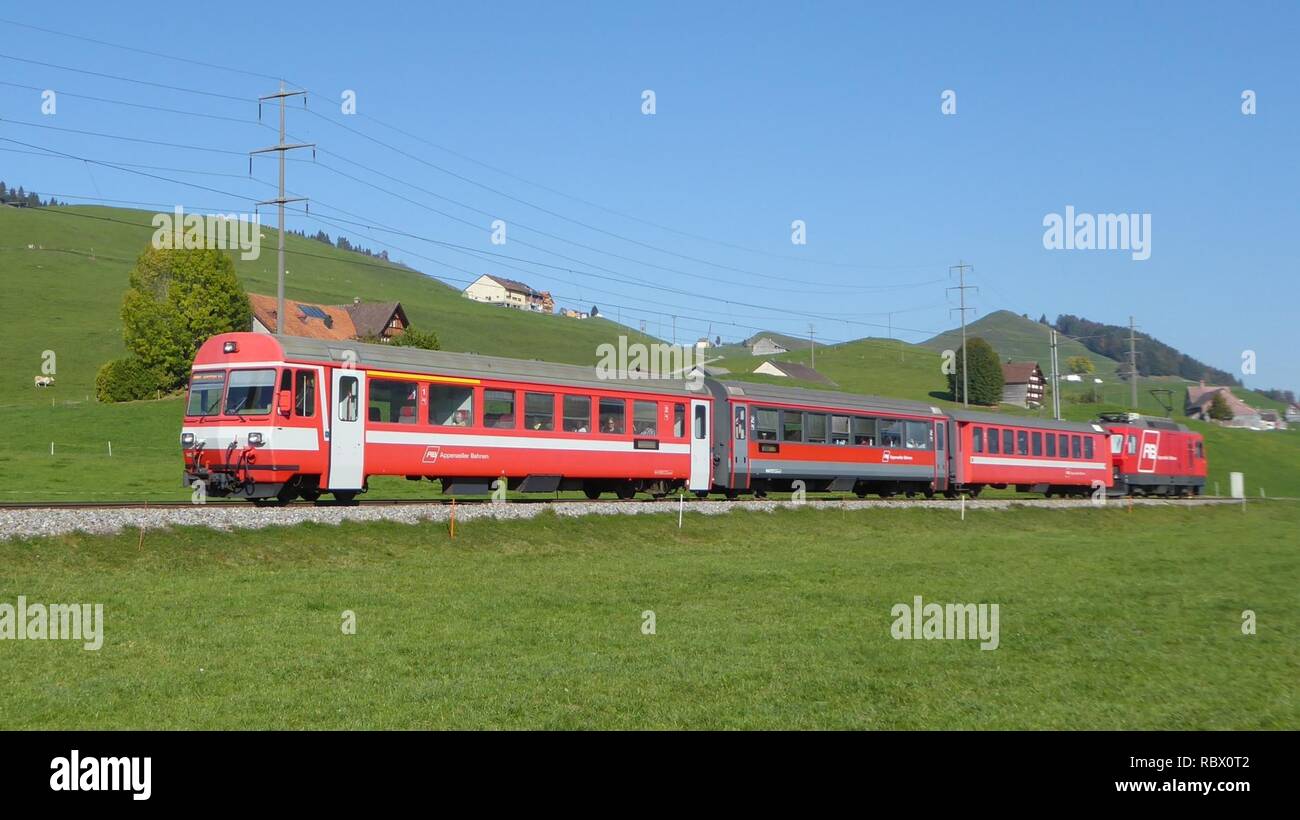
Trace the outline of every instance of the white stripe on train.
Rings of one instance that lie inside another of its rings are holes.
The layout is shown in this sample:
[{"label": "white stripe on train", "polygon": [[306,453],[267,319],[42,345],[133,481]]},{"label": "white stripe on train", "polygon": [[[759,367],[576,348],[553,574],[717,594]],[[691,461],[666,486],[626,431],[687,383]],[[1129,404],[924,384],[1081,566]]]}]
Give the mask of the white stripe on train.
[{"label": "white stripe on train", "polygon": [[426,445],[545,450],[574,450],[592,452],[626,452],[672,454],[690,454],[689,443],[674,443],[660,442],[658,449],[637,449],[633,441],[617,441],[582,438],[552,438],[535,436],[454,434],[440,434],[378,430],[368,430],[365,435],[366,444]]}]

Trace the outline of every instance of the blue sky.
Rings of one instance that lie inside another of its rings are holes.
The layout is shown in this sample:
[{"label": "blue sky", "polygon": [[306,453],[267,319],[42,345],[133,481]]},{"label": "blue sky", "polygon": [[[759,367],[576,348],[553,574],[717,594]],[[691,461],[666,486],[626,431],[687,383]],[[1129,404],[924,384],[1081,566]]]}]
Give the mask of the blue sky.
[{"label": "blue sky", "polygon": [[[247,178],[246,151],[275,141],[247,100],[273,90],[276,75],[311,90],[310,115],[291,107],[289,133],[330,153],[289,166],[289,187],[312,198],[314,219],[293,215],[289,227],[344,234],[460,286],[477,273],[494,272],[557,292],[561,304],[586,305],[668,336],[676,312],[679,341],[711,333],[736,340],[761,327],[837,340],[884,334],[890,320],[912,342],[954,325],[947,266],[971,262],[977,315],[997,309],[1125,323],[1132,313],[1143,330],[1215,366],[1239,372],[1243,350],[1257,354],[1252,386],[1300,388],[1300,363],[1293,346],[1298,284],[1296,135],[1300,133],[1300,60],[1294,45],[1300,13],[1282,3],[1219,8],[1208,4],[936,5],[925,11],[865,4],[577,3],[410,4],[399,14],[384,4],[225,4],[220,14],[71,1],[54,8],[8,8],[0,18],[266,75],[259,77],[136,53],[0,23],[0,137],[103,161],[185,170],[145,172],[219,189],[221,194],[80,162],[13,152],[37,150],[0,141],[1,178],[49,193],[245,211],[273,190]],[[1124,250],[1045,250],[1043,217],[1072,205],[1078,212],[1151,214],[1151,257],[1137,262]],[[14,57],[208,92],[200,95],[56,69]],[[222,149],[206,152],[128,142],[23,123]],[[73,93],[230,117],[241,123],[87,100]],[[39,88],[60,91],[56,115],[42,116]],[[507,221],[507,245],[490,244],[491,219]],[[339,113],[344,89],[356,91],[358,117]],[[807,223],[807,245],[789,242],[794,219]],[[1240,112],[1245,88],[1257,93],[1257,114]],[[946,89],[956,91],[956,115],[939,110]],[[656,92],[656,114],[640,112],[645,89]],[[516,258],[474,256],[425,239]],[[257,160],[255,176],[274,180],[272,160]],[[385,148],[337,123],[419,158]]]}]

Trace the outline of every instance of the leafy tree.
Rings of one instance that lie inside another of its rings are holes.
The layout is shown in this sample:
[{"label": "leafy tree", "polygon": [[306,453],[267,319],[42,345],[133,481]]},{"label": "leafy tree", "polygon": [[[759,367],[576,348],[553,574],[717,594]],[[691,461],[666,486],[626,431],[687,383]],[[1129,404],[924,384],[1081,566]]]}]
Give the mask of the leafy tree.
[{"label": "leafy tree", "polygon": [[1086,375],[1095,373],[1095,365],[1090,359],[1084,356],[1072,356],[1067,359],[1066,366],[1071,374]]},{"label": "leafy tree", "polygon": [[440,344],[437,334],[432,331],[422,331],[412,328],[407,328],[404,332],[394,337],[389,344],[396,346],[412,347],[429,350],[440,350]]},{"label": "leafy tree", "polygon": [[1213,398],[1208,413],[1211,419],[1222,421],[1228,421],[1233,419],[1234,415],[1226,400],[1222,391],[1217,391]]},{"label": "leafy tree", "polygon": [[593,305],[589,314],[590,317],[596,317],[600,315],[599,310],[597,306]]},{"label": "leafy tree", "polygon": [[[997,405],[1001,401],[1004,379],[1000,361],[997,354],[989,343],[981,337],[973,337],[967,340],[966,357],[970,372],[969,379],[970,403],[989,406]],[[955,401],[962,401],[963,369],[963,360],[962,349],[956,351],[955,372],[948,375],[948,383],[949,391]]]},{"label": "leafy tree", "polygon": [[1045,313],[1040,315],[1038,322],[1040,325],[1051,326],[1047,319]]},{"label": "leafy tree", "polygon": [[158,390],[169,391],[185,383],[195,351],[207,338],[220,333],[250,330],[251,312],[246,294],[236,276],[233,262],[228,254],[212,249],[193,250],[148,248],[139,258],[129,277],[129,285],[123,300],[122,314],[126,347],[144,368],[156,374]]}]

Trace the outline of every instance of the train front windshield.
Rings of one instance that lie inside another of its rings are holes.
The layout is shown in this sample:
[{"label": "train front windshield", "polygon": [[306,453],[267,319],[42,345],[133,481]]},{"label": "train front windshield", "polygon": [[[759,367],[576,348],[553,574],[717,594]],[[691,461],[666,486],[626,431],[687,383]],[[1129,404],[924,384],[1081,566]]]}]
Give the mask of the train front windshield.
[{"label": "train front windshield", "polygon": [[222,397],[225,386],[226,376],[224,371],[217,372],[197,372],[192,375],[186,415],[191,416],[202,416],[211,415],[219,412]]}]

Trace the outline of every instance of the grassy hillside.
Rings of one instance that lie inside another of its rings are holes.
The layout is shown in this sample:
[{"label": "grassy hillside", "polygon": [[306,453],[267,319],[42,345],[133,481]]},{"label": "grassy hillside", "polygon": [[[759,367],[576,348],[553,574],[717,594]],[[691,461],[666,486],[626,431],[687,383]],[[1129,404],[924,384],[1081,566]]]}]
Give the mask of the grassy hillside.
[{"label": "grassy hillside", "polygon": [[[1050,328],[1006,310],[1000,310],[986,315],[966,326],[967,337],[980,336],[991,344],[1003,360],[1037,361],[1045,374],[1050,377]],[[1112,359],[1093,353],[1080,343],[1058,335],[1058,358],[1062,371],[1066,373],[1066,362],[1072,356],[1083,356],[1091,360],[1096,368],[1097,376],[1109,382],[1117,379],[1118,363]],[[949,349],[957,350],[961,344],[961,330],[953,329],[924,342],[920,345],[935,351]]]},{"label": "grassy hillside", "polygon": [[[101,363],[122,353],[120,306],[130,269],[152,237],[149,212],[78,206],[53,209],[0,209],[0,285],[11,308],[0,332],[0,406],[84,400],[93,394],[93,378]],[[349,303],[353,300],[401,301],[414,327],[438,332],[443,349],[594,365],[597,345],[622,333],[636,340],[649,338],[604,319],[574,320],[489,306],[462,298],[457,289],[416,271],[293,235],[286,237],[286,298],[329,304]],[[274,295],[276,287],[276,230],[264,227],[263,251],[257,260],[234,259],[239,277],[247,290]],[[32,377],[41,373],[42,352],[51,349],[58,356],[55,388],[35,391]]]}]

